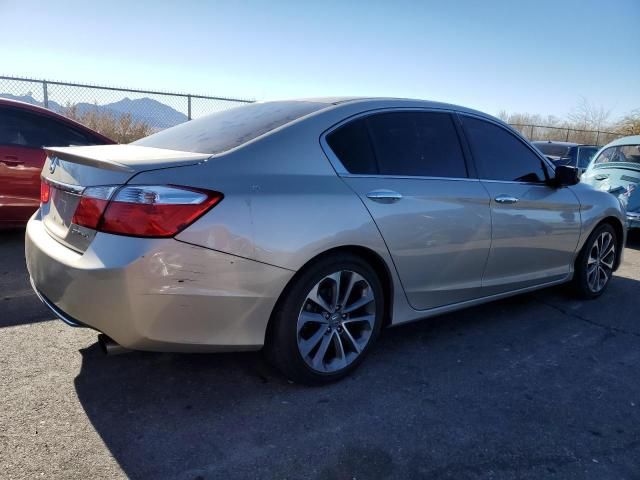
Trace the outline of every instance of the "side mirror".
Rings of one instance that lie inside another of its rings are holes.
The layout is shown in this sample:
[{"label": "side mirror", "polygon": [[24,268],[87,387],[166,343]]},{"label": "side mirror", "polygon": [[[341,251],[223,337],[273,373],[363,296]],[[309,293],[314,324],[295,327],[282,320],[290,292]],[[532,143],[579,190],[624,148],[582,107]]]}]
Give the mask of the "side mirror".
[{"label": "side mirror", "polygon": [[567,186],[576,185],[580,180],[580,174],[579,170],[575,167],[566,165],[558,165],[555,169],[555,176],[553,181],[556,186]]}]

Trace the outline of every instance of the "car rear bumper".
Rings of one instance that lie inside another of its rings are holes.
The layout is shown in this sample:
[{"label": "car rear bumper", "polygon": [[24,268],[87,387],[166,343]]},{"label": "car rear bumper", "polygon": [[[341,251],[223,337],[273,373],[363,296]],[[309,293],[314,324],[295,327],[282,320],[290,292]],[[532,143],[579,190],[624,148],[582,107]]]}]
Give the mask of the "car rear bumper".
[{"label": "car rear bumper", "polygon": [[279,295],[295,272],[170,239],[146,239],[111,235],[99,233],[84,253],[78,253],[57,242],[47,231],[37,214],[27,224],[25,246],[26,261],[34,290],[55,315],[69,325],[90,327],[104,333],[126,348],[155,351],[222,351],[259,349],[263,344],[268,320]]}]

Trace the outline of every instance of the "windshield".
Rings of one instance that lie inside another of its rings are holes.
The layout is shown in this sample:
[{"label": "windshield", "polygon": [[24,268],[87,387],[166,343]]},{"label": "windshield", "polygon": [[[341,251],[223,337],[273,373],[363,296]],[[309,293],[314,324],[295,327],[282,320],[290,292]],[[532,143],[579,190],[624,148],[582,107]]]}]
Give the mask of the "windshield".
[{"label": "windshield", "polygon": [[217,154],[231,149],[253,140],[259,136],[308,114],[326,107],[326,103],[307,101],[275,101],[277,102],[255,103],[249,104],[216,113],[178,125],[133,142],[136,145],[199,153]]},{"label": "windshield", "polygon": [[569,155],[570,146],[562,145],[551,143],[535,143],[534,145],[546,156],[561,158],[566,157]]},{"label": "windshield", "polygon": [[598,147],[580,147],[578,151],[578,168],[587,168],[590,162],[599,149]]},{"label": "windshield", "polygon": [[633,163],[640,165],[640,145],[624,145],[618,146],[610,147],[602,151],[595,161],[595,165],[603,165],[603,164],[616,162]]}]

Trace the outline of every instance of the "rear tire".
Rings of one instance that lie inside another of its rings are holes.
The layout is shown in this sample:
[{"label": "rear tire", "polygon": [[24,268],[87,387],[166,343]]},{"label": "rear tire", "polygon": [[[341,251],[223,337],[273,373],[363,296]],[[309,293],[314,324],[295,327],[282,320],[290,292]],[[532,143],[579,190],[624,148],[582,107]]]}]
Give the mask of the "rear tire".
[{"label": "rear tire", "polygon": [[284,293],[274,311],[265,345],[265,352],[271,363],[292,381],[312,385],[323,384],[339,380],[349,374],[360,364],[379,334],[385,307],[382,286],[374,269],[364,259],[352,254],[335,254],[313,263],[301,270]]},{"label": "rear tire", "polygon": [[593,299],[599,297],[606,289],[609,283],[618,257],[618,239],[614,228],[606,223],[597,227],[588,238],[576,261],[573,283],[573,289],[580,298],[587,299]]}]

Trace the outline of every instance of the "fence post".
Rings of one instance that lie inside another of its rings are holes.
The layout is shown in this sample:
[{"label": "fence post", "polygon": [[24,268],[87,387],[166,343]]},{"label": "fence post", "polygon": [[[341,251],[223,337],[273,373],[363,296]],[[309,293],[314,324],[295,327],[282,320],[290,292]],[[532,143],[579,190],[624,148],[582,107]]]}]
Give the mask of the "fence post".
[{"label": "fence post", "polygon": [[532,141],[534,140],[533,136],[534,130],[534,126],[532,125],[530,125],[530,133],[529,140]]},{"label": "fence post", "polygon": [[595,145],[599,145],[599,136],[601,132],[599,131],[595,132],[597,133]]},{"label": "fence post", "polygon": [[565,141],[568,142],[569,138],[569,133],[570,129],[567,128]]},{"label": "fence post", "polygon": [[48,96],[48,89],[47,82],[45,81],[42,82],[43,86],[43,103],[45,108],[47,108],[49,107]]},{"label": "fence post", "polygon": [[192,118],[192,99],[191,95],[189,95],[187,96],[188,102],[188,120],[191,120]]}]

